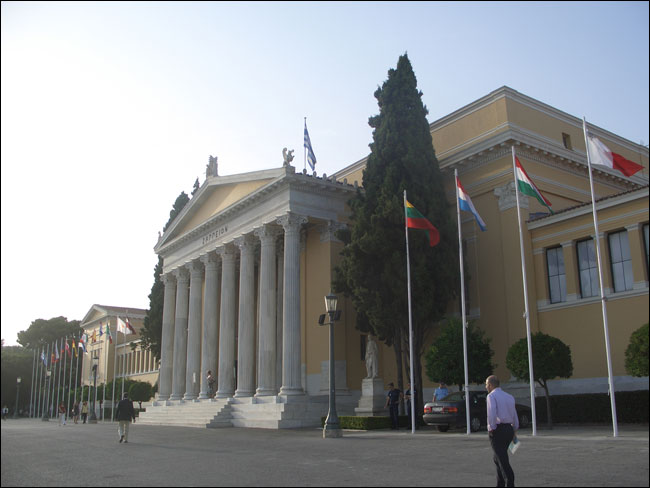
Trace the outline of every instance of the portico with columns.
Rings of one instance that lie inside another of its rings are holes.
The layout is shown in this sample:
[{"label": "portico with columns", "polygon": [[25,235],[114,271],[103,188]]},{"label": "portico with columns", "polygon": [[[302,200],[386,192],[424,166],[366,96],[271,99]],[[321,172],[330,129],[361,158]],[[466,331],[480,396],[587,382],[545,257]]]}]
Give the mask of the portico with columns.
[{"label": "portico with columns", "polygon": [[[155,250],[163,259],[164,302],[159,395],[154,405],[166,406],[191,402],[230,402],[236,399],[251,403],[310,403],[309,397],[323,394],[320,377],[307,382],[305,334],[325,334],[316,323],[320,310],[314,310],[310,318],[304,313],[309,292],[321,299],[330,290],[332,262],[314,267],[306,257],[308,245],[318,246],[316,254],[323,256],[323,247],[340,246],[333,232],[344,225],[346,203],[356,190],[353,185],[304,172],[296,173],[294,167],[286,165],[282,168],[223,177],[208,175],[204,183],[158,241]],[[209,370],[218,379],[215,399],[209,399],[206,375]],[[336,361],[343,377],[336,381],[345,387],[345,361]],[[310,289],[306,285],[306,266],[314,268],[309,277]],[[327,348],[323,348],[323,359],[327,359]]]}]

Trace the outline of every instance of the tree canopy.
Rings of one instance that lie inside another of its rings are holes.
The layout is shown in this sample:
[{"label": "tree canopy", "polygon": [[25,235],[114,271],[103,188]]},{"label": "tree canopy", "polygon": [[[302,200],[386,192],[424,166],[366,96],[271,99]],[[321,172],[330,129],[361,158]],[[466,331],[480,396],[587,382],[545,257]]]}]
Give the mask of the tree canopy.
[{"label": "tree canopy", "polygon": [[630,341],[625,353],[625,368],[627,373],[636,377],[643,377],[649,375],[649,324],[647,323],[631,334]]},{"label": "tree canopy", "polygon": [[394,344],[398,366],[398,382],[401,383],[401,350],[408,351],[408,312],[404,205],[403,194],[406,189],[408,200],[440,231],[441,241],[436,247],[429,247],[428,233],[417,230],[410,233],[410,256],[416,388],[421,391],[421,355],[426,336],[444,315],[458,288],[456,227],[445,195],[443,181],[433,147],[427,115],[410,61],[406,54],[399,58],[396,69],[389,70],[387,79],[375,93],[381,113],[369,118],[369,125],[374,129],[371,150],[363,176],[363,186],[349,202],[351,212],[349,229],[339,234],[345,244],[340,264],[336,270],[333,288],[350,298],[357,312],[357,328],[372,333],[388,345]]},{"label": "tree canopy", "polygon": [[79,320],[68,321],[67,318],[60,316],[48,320],[40,319],[33,321],[27,330],[21,331],[17,334],[17,342],[24,347],[28,349],[39,348],[56,340],[61,338],[74,336],[78,337],[81,332],[80,324]]}]

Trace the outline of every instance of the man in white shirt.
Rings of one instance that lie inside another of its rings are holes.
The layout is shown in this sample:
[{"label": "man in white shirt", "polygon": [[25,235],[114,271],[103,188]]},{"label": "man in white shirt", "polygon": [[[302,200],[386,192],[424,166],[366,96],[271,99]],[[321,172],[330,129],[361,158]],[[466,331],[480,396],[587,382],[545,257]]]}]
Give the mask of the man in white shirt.
[{"label": "man in white shirt", "polygon": [[514,397],[501,389],[499,380],[494,374],[486,379],[485,385],[488,392],[487,401],[487,418],[489,438],[494,454],[494,460],[497,470],[497,487],[514,487],[514,473],[510,465],[508,457],[508,447],[519,427],[519,423],[515,405]]}]

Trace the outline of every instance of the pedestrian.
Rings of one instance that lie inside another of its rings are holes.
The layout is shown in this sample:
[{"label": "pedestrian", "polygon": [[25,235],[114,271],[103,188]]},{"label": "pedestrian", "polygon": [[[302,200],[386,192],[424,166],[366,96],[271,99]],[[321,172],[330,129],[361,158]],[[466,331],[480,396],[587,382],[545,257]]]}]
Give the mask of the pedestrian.
[{"label": "pedestrian", "polygon": [[385,408],[389,408],[390,415],[391,421],[391,430],[399,430],[399,404],[401,399],[403,399],[403,395],[401,391],[397,388],[395,388],[393,383],[389,383],[389,390],[387,396]]},{"label": "pedestrian", "polygon": [[78,423],[79,413],[79,404],[76,402],[75,401],[72,411],[74,425]]},{"label": "pedestrian", "polygon": [[444,381],[440,381],[439,385],[441,385],[439,387],[435,389],[433,397],[433,401],[439,401],[445,398],[449,393],[449,392],[446,385]]},{"label": "pedestrian", "polygon": [[508,455],[508,447],[519,427],[519,423],[515,405],[514,397],[501,389],[499,380],[495,375],[491,375],[485,380],[485,385],[488,392],[487,401],[487,420],[489,437],[493,453],[493,457],[497,473],[497,487],[502,486],[514,487],[514,473],[510,465]]},{"label": "pedestrian", "polygon": [[[411,417],[411,401],[413,395],[413,404],[415,409],[417,410],[417,395],[418,393],[416,389],[413,389],[413,393],[411,393],[411,384],[407,382],[407,389],[404,394],[404,397],[406,401],[406,407],[408,419],[408,423],[409,429],[413,424]],[[417,415],[415,416],[416,422],[416,429],[417,427]]]},{"label": "pedestrian", "polygon": [[66,410],[65,403],[61,402],[58,408],[59,420],[58,426],[64,425],[63,426],[67,425],[66,424]]},{"label": "pedestrian", "polygon": [[7,405],[4,405],[2,409],[2,419],[6,421],[7,419],[8,413],[9,411]]},{"label": "pedestrian", "polygon": [[86,422],[88,415],[88,405],[87,401],[83,401],[82,407],[81,409],[81,413],[83,424],[86,424]]},{"label": "pedestrian", "polygon": [[208,370],[206,377],[207,378],[208,388],[208,392],[209,398],[213,397],[215,393],[214,388],[216,381],[213,375],[212,374],[211,370]]},{"label": "pedestrian", "polygon": [[128,398],[128,393],[124,393],[123,399],[119,402],[117,407],[116,416],[119,422],[118,430],[118,434],[120,437],[119,442],[128,443],[128,438],[129,428],[131,421],[135,422],[135,413],[132,401]]}]

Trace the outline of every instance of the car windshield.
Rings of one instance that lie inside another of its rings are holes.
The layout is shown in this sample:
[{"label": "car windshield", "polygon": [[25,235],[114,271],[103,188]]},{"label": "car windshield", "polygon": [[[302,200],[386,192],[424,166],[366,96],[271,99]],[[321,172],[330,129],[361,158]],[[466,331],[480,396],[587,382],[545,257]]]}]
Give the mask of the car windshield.
[{"label": "car windshield", "polygon": [[464,401],[465,397],[464,392],[455,392],[448,395],[440,401],[451,402]]}]

